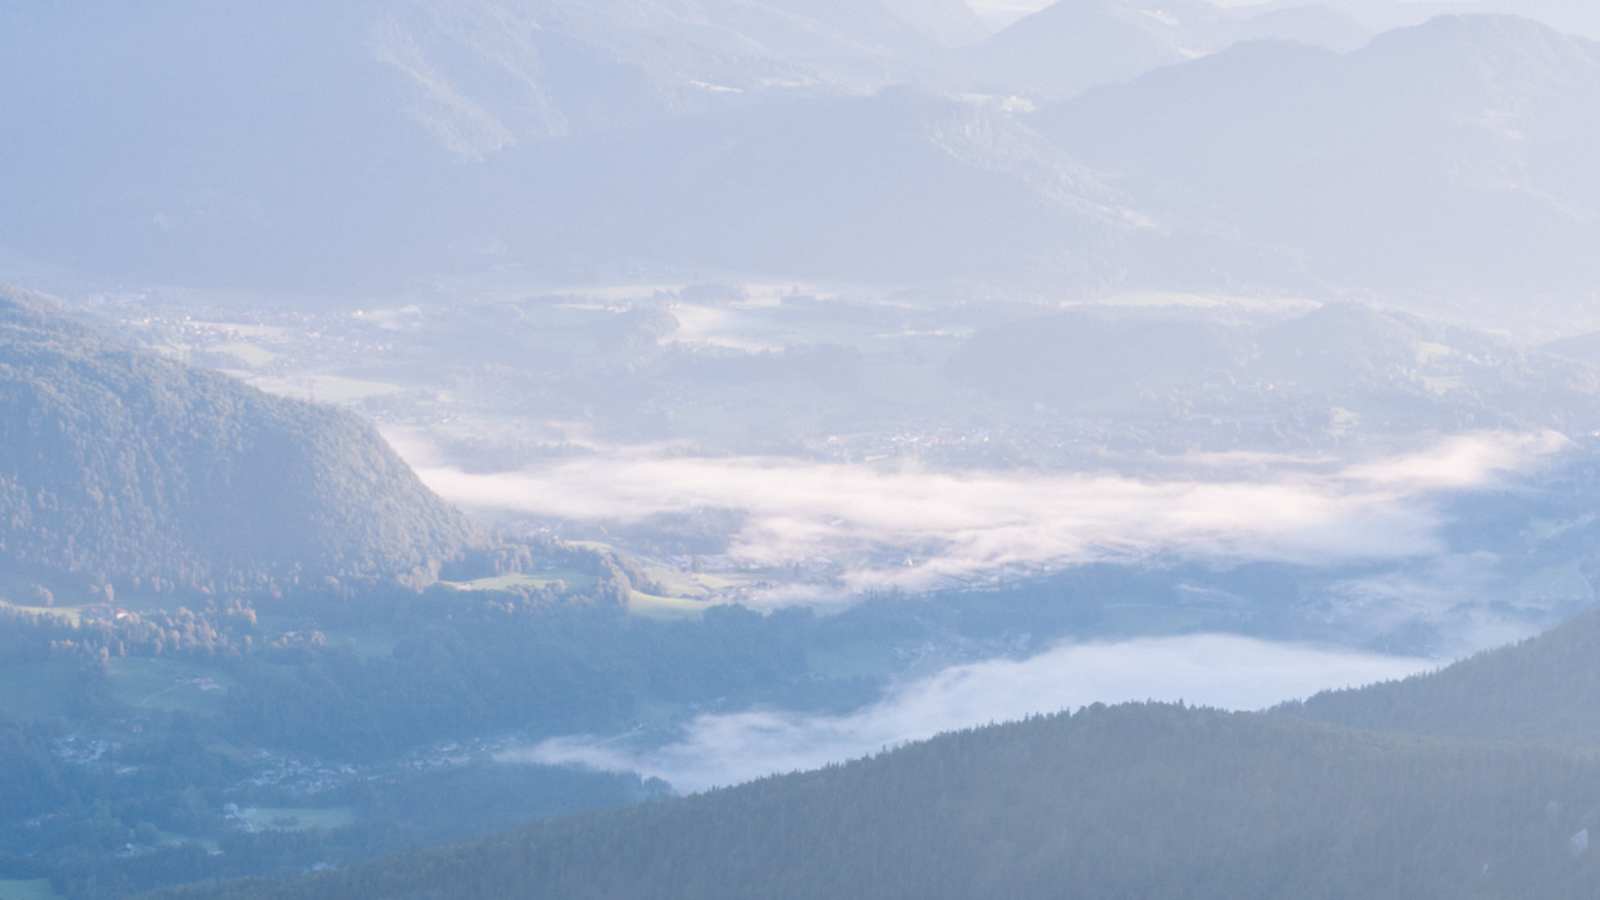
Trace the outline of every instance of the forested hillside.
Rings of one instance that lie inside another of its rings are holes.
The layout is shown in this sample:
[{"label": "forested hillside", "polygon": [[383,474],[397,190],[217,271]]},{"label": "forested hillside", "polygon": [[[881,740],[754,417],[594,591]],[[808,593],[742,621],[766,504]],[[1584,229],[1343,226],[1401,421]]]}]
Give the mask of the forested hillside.
[{"label": "forested hillside", "polygon": [[1283,712],[1358,728],[1454,737],[1514,740],[1593,747],[1600,746],[1600,614],[1589,613],[1552,631],[1522,643],[1481,654],[1442,671],[1360,690],[1327,693],[1284,708]]},{"label": "forested hillside", "polygon": [[1100,898],[1518,898],[1591,896],[1600,884],[1600,863],[1587,851],[1589,828],[1600,825],[1600,762],[1553,751],[1379,736],[1285,718],[1134,704],[944,736],[872,759],[671,802],[538,826],[487,842],[281,884],[263,883],[179,892],[175,897],[280,900],[327,898],[843,898],[1095,897]]},{"label": "forested hillside", "polygon": [[0,292],[0,556],[17,576],[8,589],[24,601],[45,601],[57,581],[136,592],[200,588],[260,590],[302,582],[326,588],[326,579],[427,579],[432,569],[470,543],[474,531],[464,518],[430,493],[369,425],[345,412],[270,396],[219,374],[195,370],[131,349],[73,320],[47,300]]},{"label": "forested hillside", "polygon": [[1600,827],[1600,614],[1590,613],[1542,637],[1406,681],[1328,694],[1266,713],[1229,714],[1180,706],[1107,706],[945,736],[849,764],[618,812],[547,823],[485,842],[303,879],[193,889],[177,897],[240,900],[318,900],[337,897],[441,898],[506,897],[1083,897],[1214,898],[1274,897],[1515,898],[1590,896],[1600,887],[1600,860],[1589,849],[1592,830]]}]

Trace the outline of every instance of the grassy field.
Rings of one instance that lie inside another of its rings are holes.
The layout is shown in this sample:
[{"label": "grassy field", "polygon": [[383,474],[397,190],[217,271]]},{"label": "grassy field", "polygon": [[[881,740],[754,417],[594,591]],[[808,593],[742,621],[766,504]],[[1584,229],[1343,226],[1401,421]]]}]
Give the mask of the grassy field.
[{"label": "grassy field", "polygon": [[353,811],[347,807],[313,808],[271,807],[249,807],[239,810],[238,816],[249,829],[256,831],[307,831],[330,830],[351,826],[357,821]]},{"label": "grassy field", "polygon": [[692,618],[701,615],[706,608],[706,604],[698,600],[679,597],[672,597],[650,594],[635,590],[630,592],[628,609],[631,614],[647,618],[670,619]]},{"label": "grassy field", "polygon": [[110,687],[112,696],[119,702],[136,710],[188,712],[203,715],[214,715],[220,712],[228,692],[233,685],[226,676],[200,665],[184,661],[144,658],[112,659],[110,666]]},{"label": "grassy field", "polygon": [[[629,596],[628,609],[635,616],[662,619],[695,618],[716,601],[734,598],[751,585],[751,579],[742,575],[692,572],[634,557],[630,561],[642,574],[650,591],[634,589]],[[593,588],[597,582],[596,576],[573,570],[550,570],[530,573],[515,573],[466,581],[441,583],[458,591],[471,592],[509,591],[527,588],[541,588],[561,583],[570,589],[581,591]],[[611,545],[594,541],[573,541],[571,545],[612,555],[621,552]]]},{"label": "grassy field", "polygon": [[569,588],[582,590],[593,587],[596,582],[595,576],[573,570],[551,570],[532,573],[514,573],[462,582],[441,582],[447,586],[461,591],[476,592],[510,591],[523,588],[536,589],[562,584]]},{"label": "grassy field", "polygon": [[0,879],[0,900],[56,900],[60,897],[52,888],[48,880],[14,880]]},{"label": "grassy field", "polygon": [[651,564],[642,567],[646,576],[660,588],[660,593],[672,597],[708,601],[733,595],[750,586],[752,579],[738,575],[685,571],[664,566]]}]

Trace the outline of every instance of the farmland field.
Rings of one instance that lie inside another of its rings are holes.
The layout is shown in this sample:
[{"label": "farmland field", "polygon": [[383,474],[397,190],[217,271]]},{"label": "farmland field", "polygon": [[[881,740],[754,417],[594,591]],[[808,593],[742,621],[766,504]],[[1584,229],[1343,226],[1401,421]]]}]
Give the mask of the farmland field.
[{"label": "farmland field", "polygon": [[458,590],[476,592],[510,591],[524,588],[537,589],[563,584],[572,589],[586,589],[592,587],[596,581],[595,576],[573,570],[551,570],[533,573],[514,573],[462,582],[444,582],[449,586]]},{"label": "farmland field", "polygon": [[690,598],[660,596],[635,590],[630,592],[628,604],[629,612],[635,615],[653,618],[681,618],[698,616],[705,610],[706,604]]}]

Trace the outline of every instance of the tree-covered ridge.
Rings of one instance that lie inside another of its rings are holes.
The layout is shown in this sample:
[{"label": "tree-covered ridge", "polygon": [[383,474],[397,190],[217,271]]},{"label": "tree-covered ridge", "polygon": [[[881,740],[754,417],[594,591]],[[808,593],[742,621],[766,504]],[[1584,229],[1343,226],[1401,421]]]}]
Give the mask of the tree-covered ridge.
[{"label": "tree-covered ridge", "polygon": [[1524,898],[1593,896],[1600,886],[1600,788],[1599,613],[1590,613],[1541,637],[1406,681],[1329,694],[1264,713],[1233,714],[1157,704],[1102,707],[948,735],[849,764],[622,811],[542,824],[489,841],[302,879],[193,888],[174,897],[238,900],[319,900],[337,897],[434,898],[597,897],[660,898],[1010,897],[1227,898]]},{"label": "tree-covered ridge", "polygon": [[321,900],[325,898],[846,898],[1092,897],[1097,898],[1521,898],[1591,896],[1600,884],[1600,861],[1586,851],[1586,829],[1600,826],[1600,761],[1553,751],[1375,735],[1286,718],[1131,704],[954,734],[858,762],[689,798],[540,825],[493,840],[295,881],[191,889],[172,896],[240,900]]},{"label": "tree-covered ridge", "polygon": [[1600,613],[1589,613],[1534,638],[1475,656],[1437,672],[1357,690],[1329,692],[1283,708],[1280,712],[1357,728],[1463,738],[1533,742],[1584,747],[1600,747]]},{"label": "tree-covered ridge", "polygon": [[132,591],[196,588],[259,590],[303,580],[420,578],[473,540],[470,523],[431,493],[368,424],[345,412],[262,393],[223,375],[188,368],[129,347],[72,320],[48,301],[0,291],[0,557],[16,569],[51,577],[67,574]]}]

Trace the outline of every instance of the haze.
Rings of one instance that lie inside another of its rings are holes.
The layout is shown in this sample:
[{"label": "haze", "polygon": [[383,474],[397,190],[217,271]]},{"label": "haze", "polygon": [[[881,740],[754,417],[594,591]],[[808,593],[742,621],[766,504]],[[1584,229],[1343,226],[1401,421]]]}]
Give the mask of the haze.
[{"label": "haze", "polygon": [[[1592,615],[1600,552],[1600,6],[1585,0],[1269,0],[288,0],[267,4],[82,2],[0,4],[0,807],[0,900],[128,897],[741,896],[758,883],[783,896],[1033,896],[1076,871],[1084,896],[1267,896],[1295,885],[1372,896],[1581,896],[1592,886]],[[1042,845],[1032,805],[1063,837]],[[1461,815],[1438,810],[1458,778]]]}]

